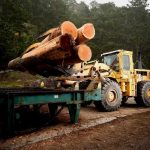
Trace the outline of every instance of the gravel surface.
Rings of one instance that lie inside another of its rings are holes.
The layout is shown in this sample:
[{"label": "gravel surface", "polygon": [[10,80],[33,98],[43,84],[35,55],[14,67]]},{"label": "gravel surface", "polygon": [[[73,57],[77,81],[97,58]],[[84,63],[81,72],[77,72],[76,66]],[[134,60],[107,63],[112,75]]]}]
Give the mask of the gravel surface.
[{"label": "gravel surface", "polygon": [[17,149],[18,150],[22,149],[23,150],[54,150],[77,150],[75,149],[88,150],[104,149],[113,150],[131,150],[129,149],[138,150],[149,150],[150,148],[150,112],[145,112],[147,113],[136,114],[127,117],[121,118],[118,119],[106,124],[101,125],[88,129],[76,132],[59,137],[52,140],[49,140],[30,145]]},{"label": "gravel surface", "polygon": [[[132,100],[132,103],[128,104],[124,107],[121,107],[118,111],[110,112],[99,112],[95,109],[94,105],[91,105],[85,108],[81,108],[79,123],[74,125],[69,123],[69,116],[68,112],[66,108],[58,115],[56,122],[50,125],[44,126],[35,131],[24,133],[20,135],[18,135],[12,138],[4,140],[0,139],[0,149],[11,149],[16,148],[20,149],[22,147],[34,144],[35,145],[40,142],[44,142],[48,140],[54,140],[55,138],[62,137],[66,136],[66,135],[70,137],[74,132],[80,134],[80,132],[87,131],[92,128],[96,126],[116,120],[118,120],[118,118],[123,118],[127,116],[131,116],[135,114],[143,113],[148,112],[150,111],[150,108],[138,107]],[[40,117],[39,119],[36,123],[41,123]],[[46,106],[42,108],[46,111]],[[27,120],[29,124],[31,122]],[[142,118],[139,118],[139,122],[140,120]],[[35,120],[35,118],[32,119]],[[30,148],[33,146],[29,147]]]}]

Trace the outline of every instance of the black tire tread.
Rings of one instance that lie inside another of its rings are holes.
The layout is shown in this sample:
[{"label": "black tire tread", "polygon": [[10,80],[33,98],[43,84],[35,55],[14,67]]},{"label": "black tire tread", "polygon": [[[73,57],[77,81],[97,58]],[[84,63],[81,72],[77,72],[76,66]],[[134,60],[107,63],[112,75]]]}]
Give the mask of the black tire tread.
[{"label": "black tire tread", "polygon": [[[102,94],[102,100],[98,101],[95,102],[95,105],[97,109],[101,111],[101,110],[111,112],[109,111],[114,111],[118,109],[120,107],[122,99],[122,93],[119,85],[117,85],[119,84],[111,80],[107,80],[103,82],[102,87],[102,92],[101,90]],[[111,87],[109,86],[115,87],[116,91],[117,90],[119,97],[117,102],[115,106],[110,106],[106,101],[104,98],[105,91],[106,91],[108,87]]]},{"label": "black tire tread", "polygon": [[150,81],[140,81],[139,83],[138,81],[137,88],[137,97],[136,95],[135,100],[138,106],[145,106],[150,107],[150,101],[148,102],[149,101],[144,98],[145,96],[145,92],[148,85],[150,89]]}]

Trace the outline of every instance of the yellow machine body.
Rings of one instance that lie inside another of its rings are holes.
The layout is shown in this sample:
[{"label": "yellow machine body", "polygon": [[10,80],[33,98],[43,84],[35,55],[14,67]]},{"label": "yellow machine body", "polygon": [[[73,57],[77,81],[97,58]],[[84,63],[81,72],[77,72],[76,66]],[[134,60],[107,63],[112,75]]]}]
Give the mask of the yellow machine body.
[{"label": "yellow machine body", "polygon": [[132,51],[122,50],[115,50],[117,51],[113,51],[106,53],[104,53],[100,56],[102,56],[102,63],[101,63],[97,60],[92,61],[85,63],[86,62],[82,63],[76,64],[72,67],[70,71],[72,74],[72,76],[94,76],[98,76],[98,72],[102,77],[110,78],[112,80],[116,81],[120,86],[123,96],[129,97],[131,96],[135,97],[137,94],[137,83],[141,81],[150,81],[150,70],[142,69],[135,69],[134,66],[133,57],[133,53]]},{"label": "yellow machine body", "polygon": [[[119,83],[121,90],[123,94],[123,96],[136,96],[137,87],[137,83],[140,81],[150,81],[150,70],[140,69],[134,69],[133,57],[133,53],[132,51],[120,50],[116,50],[118,51],[114,51],[107,53],[102,54],[104,64],[110,65],[111,72],[107,77],[111,78],[111,79],[115,80]],[[111,65],[106,63],[109,63],[108,57],[109,58],[113,56],[115,57]]]}]

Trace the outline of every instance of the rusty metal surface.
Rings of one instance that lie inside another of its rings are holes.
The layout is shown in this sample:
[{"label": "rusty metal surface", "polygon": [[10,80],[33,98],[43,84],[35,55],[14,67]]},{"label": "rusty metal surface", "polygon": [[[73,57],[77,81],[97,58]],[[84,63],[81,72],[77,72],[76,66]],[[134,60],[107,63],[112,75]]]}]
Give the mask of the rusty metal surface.
[{"label": "rusty metal surface", "polygon": [[47,93],[67,93],[69,92],[74,93],[79,92],[83,92],[86,90],[64,90],[66,89],[62,90],[56,89],[52,89],[44,88],[46,89],[42,88],[32,88],[29,87],[25,88],[0,88],[0,94],[8,94],[6,93],[13,94],[26,94],[24,93],[29,94],[33,94],[40,93],[40,94],[44,93],[42,94]]}]

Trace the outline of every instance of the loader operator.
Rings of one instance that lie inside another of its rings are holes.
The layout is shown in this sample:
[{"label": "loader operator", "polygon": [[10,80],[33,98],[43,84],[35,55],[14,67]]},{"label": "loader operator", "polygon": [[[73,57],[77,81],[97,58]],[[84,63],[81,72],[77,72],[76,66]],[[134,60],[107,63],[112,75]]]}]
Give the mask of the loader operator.
[{"label": "loader operator", "polygon": [[109,66],[110,66],[110,68],[116,71],[119,71],[119,62],[117,54],[112,54],[114,55],[105,55],[103,59],[103,63]]}]

